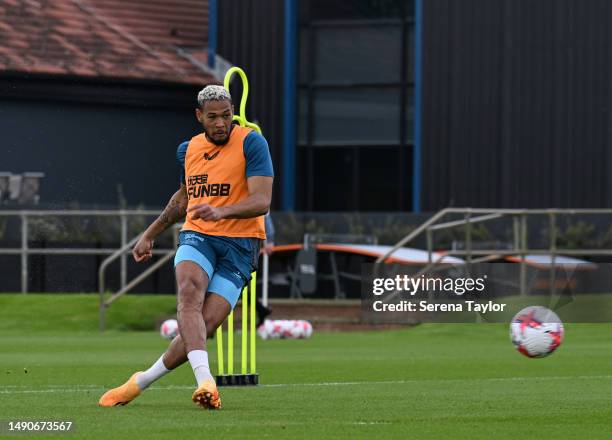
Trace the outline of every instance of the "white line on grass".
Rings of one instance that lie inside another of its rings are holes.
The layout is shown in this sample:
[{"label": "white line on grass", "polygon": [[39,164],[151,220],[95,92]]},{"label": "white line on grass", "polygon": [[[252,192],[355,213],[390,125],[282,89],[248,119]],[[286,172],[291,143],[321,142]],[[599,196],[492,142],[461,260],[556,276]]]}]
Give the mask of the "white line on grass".
[{"label": "white line on grass", "polygon": [[344,382],[331,382],[309,383],[283,384],[263,384],[262,387],[299,387],[322,386],[350,386],[354,385],[358,386],[370,384],[379,385],[417,384],[418,383],[433,383],[437,382],[446,383],[477,382],[514,381],[541,380],[567,380],[576,379],[580,380],[597,379],[612,379],[612,375],[601,375],[599,376],[544,376],[540,377],[536,376],[532,377],[527,376],[523,377],[480,378],[448,379],[414,379],[386,381],[366,381]]},{"label": "white line on grass", "polygon": [[[566,380],[608,380],[612,379],[612,375],[600,375],[596,376],[551,376],[482,378],[456,379],[436,379],[381,381],[328,382],[310,383],[278,384],[262,384],[253,388],[309,387],[350,386],[377,385],[393,385],[427,383],[433,383],[492,382],[519,381],[527,381],[534,380],[543,381]],[[67,393],[76,392],[87,392],[108,389],[100,386],[82,386],[67,388],[56,386],[40,388],[41,389],[16,389],[9,385],[4,388],[0,388],[0,394],[20,394],[43,393],[50,393],[63,392]],[[192,390],[195,386],[168,385],[170,386],[153,386],[148,389],[158,391],[179,390]]]}]

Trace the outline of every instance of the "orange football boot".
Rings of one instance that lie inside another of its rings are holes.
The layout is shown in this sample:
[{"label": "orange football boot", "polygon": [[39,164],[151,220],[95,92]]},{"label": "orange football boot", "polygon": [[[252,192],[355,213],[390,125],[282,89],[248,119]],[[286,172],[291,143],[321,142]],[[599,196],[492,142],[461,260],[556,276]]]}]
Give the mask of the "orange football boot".
[{"label": "orange football boot", "polygon": [[140,395],[141,391],[142,391],[136,382],[136,376],[142,372],[136,372],[131,376],[129,380],[119,387],[111,389],[102,395],[99,401],[99,405],[103,407],[109,407],[127,404]]},{"label": "orange football boot", "polygon": [[202,407],[208,409],[221,409],[221,402],[217,388],[216,383],[212,380],[207,380],[202,383],[202,385],[195,390],[192,396],[193,402]]}]

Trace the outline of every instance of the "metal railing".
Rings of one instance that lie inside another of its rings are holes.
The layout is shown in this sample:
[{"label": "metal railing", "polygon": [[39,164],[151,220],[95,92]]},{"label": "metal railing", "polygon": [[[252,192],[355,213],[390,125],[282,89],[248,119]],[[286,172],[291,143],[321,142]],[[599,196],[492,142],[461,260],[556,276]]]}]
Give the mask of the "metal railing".
[{"label": "metal railing", "polygon": [[[137,285],[155,272],[175,256],[178,240],[178,232],[180,229],[180,225],[174,225],[172,229],[174,241],[174,246],[173,250],[163,252],[163,256],[127,284],[122,286],[121,289],[114,293],[107,299],[105,299],[105,274],[106,270],[110,264],[130,251],[143,234],[139,234],[103,261],[98,270],[98,278],[100,306],[99,325],[100,331],[104,331],[106,327],[106,311],[112,303],[128,292]],[[159,249],[154,251],[158,253]]]},{"label": "metal railing", "polygon": [[[140,237],[140,234],[128,241],[128,221],[130,217],[145,216],[158,216],[160,211],[146,210],[0,210],[0,217],[18,217],[21,222],[20,226],[21,234],[21,248],[0,248],[0,255],[21,255],[21,293],[28,294],[28,256],[33,255],[78,255],[107,256],[98,267],[98,292],[100,299],[100,329],[104,331],[106,324],[106,311],[110,305],[164,265],[175,256],[178,240],[178,235],[181,225],[176,223],[172,229],[174,244],[172,249],[155,249],[155,254],[162,257],[129,282],[127,278],[127,259],[132,248]],[[30,234],[28,220],[33,217],[53,217],[60,217],[64,216],[115,217],[120,218],[120,248],[33,248],[29,247]],[[107,297],[105,274],[108,267],[119,258],[120,262],[120,289]],[[269,257],[265,253],[263,259],[263,303],[267,306],[268,298]]]},{"label": "metal railing", "polygon": [[[505,256],[520,256],[519,264],[520,290],[521,295],[526,294],[526,255],[551,255],[551,268],[556,267],[556,260],[558,255],[586,255],[593,256],[612,255],[612,249],[565,249],[557,247],[557,219],[560,215],[564,216],[585,215],[605,215],[612,216],[612,209],[499,209],[477,208],[445,208],[435,214],[428,220],[398,242],[385,254],[379,257],[375,263],[375,272],[379,273],[381,265],[399,249],[412,241],[422,234],[426,234],[428,258],[428,263],[415,277],[425,274],[443,262],[445,256],[465,256],[469,271],[469,265]],[[473,249],[472,228],[474,224],[497,220],[503,218],[512,218],[513,226],[513,238],[512,249]],[[434,252],[434,232],[462,226],[465,230],[465,250],[450,250],[439,254],[437,259],[433,260]],[[529,248],[528,237],[528,218],[535,215],[547,215],[549,228],[548,249]],[[551,294],[555,295],[556,283],[556,270],[550,270],[550,282]],[[463,215],[463,219],[439,223],[444,217],[455,214]],[[475,256],[481,258],[475,260]]]},{"label": "metal railing", "polygon": [[[145,210],[0,210],[0,217],[18,217],[21,221],[21,246],[17,248],[0,248],[0,255],[19,255],[21,259],[21,292],[25,294],[28,292],[28,256],[33,255],[112,255],[118,252],[115,248],[56,248],[52,249],[46,248],[30,248],[28,243],[30,238],[28,222],[30,218],[41,217],[82,217],[86,216],[101,217],[118,217],[120,221],[120,252],[119,256],[120,262],[120,285],[124,289],[127,283],[127,259],[129,246],[125,247],[128,243],[128,221],[129,217],[150,216],[158,216],[161,211]],[[175,252],[175,249],[156,249],[156,254],[166,255]]]},{"label": "metal railing", "polygon": [[[555,266],[557,255],[588,255],[593,256],[612,255],[612,249],[565,249],[557,247],[557,220],[559,216],[592,215],[601,215],[612,216],[612,209],[498,209],[476,208],[447,208],[438,212],[393,246],[391,250],[376,260],[376,269],[396,251],[424,233],[427,241],[428,263],[418,274],[424,273],[443,261],[444,256],[465,256],[467,265],[499,257],[516,255],[520,257],[520,293],[525,294],[526,270],[526,254],[551,255],[551,267]],[[28,292],[28,256],[33,255],[105,255],[109,257],[100,265],[98,275],[101,310],[101,328],[104,324],[102,315],[111,303],[124,294],[172,258],[176,249],[156,249],[155,253],[163,257],[129,283],[127,279],[127,258],[130,249],[136,241],[138,236],[128,242],[128,221],[130,217],[147,216],[157,216],[160,211],[146,210],[0,210],[0,217],[18,217],[21,221],[21,246],[16,248],[0,248],[0,255],[19,255],[21,259],[21,290],[24,294]],[[120,249],[108,248],[30,248],[28,243],[30,239],[28,221],[31,217],[68,216],[118,217],[120,221]],[[473,225],[497,220],[511,217],[513,234],[512,249],[474,249],[472,231]],[[463,226],[465,235],[465,250],[451,250],[441,253],[434,259],[434,234],[438,231],[451,229]],[[547,215],[549,227],[548,247],[544,249],[529,248],[528,239],[528,219],[535,215]],[[112,295],[107,301],[104,297],[105,288],[104,273],[109,264],[119,258],[121,275],[120,290]],[[263,290],[264,303],[267,303],[268,256],[264,255],[264,277]],[[441,222],[448,215],[463,215],[463,219]],[[555,288],[555,271],[551,270],[551,289]],[[176,245],[176,229],[174,235]]]}]

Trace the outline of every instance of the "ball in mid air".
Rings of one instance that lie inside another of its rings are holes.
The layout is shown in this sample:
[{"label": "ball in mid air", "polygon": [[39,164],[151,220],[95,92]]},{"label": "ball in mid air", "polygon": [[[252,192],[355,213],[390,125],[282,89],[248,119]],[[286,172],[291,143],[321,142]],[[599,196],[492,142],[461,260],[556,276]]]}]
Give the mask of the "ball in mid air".
[{"label": "ball in mid air", "polygon": [[160,335],[166,339],[171,340],[178,335],[179,331],[178,327],[178,323],[176,319],[168,319],[161,324],[160,329]]},{"label": "ball in mid air", "polygon": [[563,341],[564,333],[564,328],[562,323],[558,316],[550,309],[540,306],[530,306],[522,310],[515,315],[510,325],[510,333],[511,339],[516,349],[524,355],[531,358],[536,357],[544,357],[549,355],[557,349]]}]

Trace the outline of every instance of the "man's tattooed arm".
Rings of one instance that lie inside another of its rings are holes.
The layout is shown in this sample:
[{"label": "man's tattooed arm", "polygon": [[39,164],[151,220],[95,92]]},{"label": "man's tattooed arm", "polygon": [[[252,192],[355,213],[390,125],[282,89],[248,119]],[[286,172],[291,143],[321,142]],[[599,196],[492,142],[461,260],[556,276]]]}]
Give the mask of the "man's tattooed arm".
[{"label": "man's tattooed arm", "polygon": [[188,203],[188,199],[186,189],[184,185],[181,185],[180,189],[173,195],[165,208],[158,218],[148,227],[144,234],[144,235],[150,239],[154,239],[158,235],[178,221],[185,217]]},{"label": "man's tattooed arm", "polygon": [[184,187],[182,186],[180,190],[176,192],[170,200],[166,207],[159,217],[159,222],[167,227],[175,223],[181,219],[185,217],[186,213],[187,205],[187,199]]},{"label": "man's tattooed arm", "polygon": [[178,220],[185,216],[188,203],[188,199],[185,186],[181,185],[180,189],[173,195],[165,209],[161,214],[144,232],[134,247],[132,251],[133,256],[136,262],[145,262],[152,258],[152,251],[155,238]]}]

